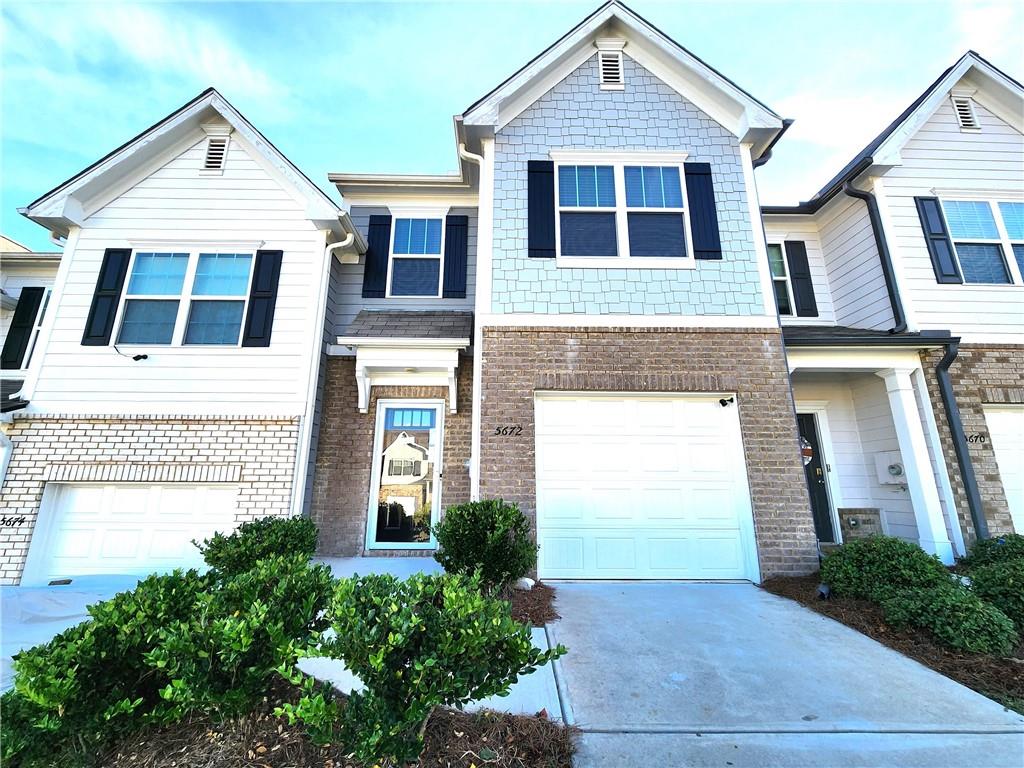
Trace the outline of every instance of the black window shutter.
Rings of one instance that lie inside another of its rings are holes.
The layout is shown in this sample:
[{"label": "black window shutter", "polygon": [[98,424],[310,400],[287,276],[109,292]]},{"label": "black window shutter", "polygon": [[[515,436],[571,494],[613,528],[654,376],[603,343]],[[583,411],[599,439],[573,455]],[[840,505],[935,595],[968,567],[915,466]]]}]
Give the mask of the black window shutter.
[{"label": "black window shutter", "polygon": [[784,241],[785,249],[790,280],[792,286],[796,315],[802,317],[817,317],[818,314],[805,243],[801,241]]},{"label": "black window shutter", "polygon": [[109,344],[131,254],[131,249],[106,249],[100,269],[81,344],[91,346],[105,346]]},{"label": "black window shutter", "polygon": [[448,215],[446,219],[445,234],[443,298],[465,298],[467,282],[468,240],[468,217],[464,215]]},{"label": "black window shutter", "polygon": [[249,299],[249,303],[242,342],[242,347],[268,347],[270,343],[278,290],[279,281],[283,258],[283,252],[279,250],[259,250],[256,254],[254,272]]},{"label": "black window shutter", "polygon": [[22,367],[24,359],[31,337],[37,315],[45,293],[45,289],[40,287],[26,287],[21,290],[15,310],[9,326],[8,333],[0,357],[0,368],[17,370]]},{"label": "black window shutter", "polygon": [[392,217],[388,215],[370,215],[367,236],[367,249],[365,260],[362,294],[363,298],[384,298],[386,294],[386,287],[390,246]]},{"label": "black window shutter", "polygon": [[962,283],[963,281],[941,210],[938,197],[916,197],[915,201],[935,274],[938,283]]},{"label": "black window shutter", "polygon": [[556,254],[555,249],[555,198],[554,165],[552,161],[532,161],[528,162],[528,257],[533,258],[554,258]]},{"label": "black window shutter", "polygon": [[684,163],[685,179],[695,259],[706,260],[719,260],[723,259],[710,163]]}]

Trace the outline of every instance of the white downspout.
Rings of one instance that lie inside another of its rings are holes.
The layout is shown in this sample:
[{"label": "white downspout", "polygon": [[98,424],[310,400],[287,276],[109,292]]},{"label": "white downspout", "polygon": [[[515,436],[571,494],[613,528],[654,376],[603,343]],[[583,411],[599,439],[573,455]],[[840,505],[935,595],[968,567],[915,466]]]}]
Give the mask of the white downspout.
[{"label": "white downspout", "polygon": [[309,468],[308,464],[312,448],[312,423],[316,407],[316,399],[322,353],[326,307],[333,256],[336,250],[353,245],[355,238],[354,233],[350,232],[344,239],[336,243],[326,245],[324,251],[324,261],[316,308],[316,315],[319,319],[315,325],[314,337],[311,351],[310,376],[307,385],[306,405],[296,458],[296,465],[294,474],[295,482],[292,495],[292,514],[298,516],[303,514]]},{"label": "white downspout", "polygon": [[466,148],[465,143],[460,143],[458,149],[459,157],[475,164],[481,167],[484,160],[483,156],[469,151]]}]

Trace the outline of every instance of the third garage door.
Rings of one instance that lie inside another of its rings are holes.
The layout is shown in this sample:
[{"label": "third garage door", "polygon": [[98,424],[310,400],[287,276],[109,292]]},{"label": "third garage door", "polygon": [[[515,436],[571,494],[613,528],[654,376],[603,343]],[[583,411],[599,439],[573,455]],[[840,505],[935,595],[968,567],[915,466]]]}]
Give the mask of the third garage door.
[{"label": "third garage door", "polygon": [[722,395],[653,396],[635,395],[548,395],[536,397],[537,525],[540,548],[538,572],[542,578],[665,579],[757,579],[758,573],[750,502],[736,402],[720,403]]}]

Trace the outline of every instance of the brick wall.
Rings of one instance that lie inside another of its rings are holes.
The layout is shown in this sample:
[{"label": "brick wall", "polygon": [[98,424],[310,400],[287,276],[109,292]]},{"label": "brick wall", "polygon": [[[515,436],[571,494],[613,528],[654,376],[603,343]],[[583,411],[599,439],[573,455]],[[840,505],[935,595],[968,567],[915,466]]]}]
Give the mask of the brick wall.
[{"label": "brick wall", "polygon": [[[984,414],[985,404],[1024,404],[1024,346],[1000,345],[963,345],[950,369],[950,375],[966,435],[984,435],[986,441],[967,444],[979,488],[984,512],[991,534],[1013,532],[1012,521]],[[925,376],[956,502],[958,516],[969,547],[975,536],[961,474],[938,385],[935,367],[943,355],[942,349],[921,353]]]},{"label": "brick wall", "polygon": [[[517,503],[535,520],[534,390],[645,392],[736,392],[747,466],[762,575],[801,574],[816,570],[818,563],[814,529],[798,445],[798,433],[780,333],[776,331],[719,329],[553,328],[485,328],[482,405],[481,495],[502,497]],[[508,424],[523,425],[522,435],[494,439],[494,427]]]},{"label": "brick wall", "polygon": [[[460,357],[458,373],[458,413],[447,413],[447,387],[394,386],[372,387],[370,395],[368,414],[361,414],[358,409],[354,357],[331,356],[327,359],[323,405],[310,515],[320,529],[320,553],[332,556],[356,556],[364,552],[376,406],[379,398],[428,398],[445,400],[444,457],[442,488],[442,507],[469,501],[470,485],[467,463],[470,456],[472,398],[472,358]],[[374,550],[374,556],[424,554],[418,550]]]},{"label": "brick wall", "polygon": [[4,432],[12,440],[13,452],[0,497],[0,506],[7,517],[26,517],[24,526],[0,528],[0,583],[17,583],[21,575],[46,481],[110,482],[229,482],[240,486],[236,522],[274,514],[289,515],[299,427],[297,418],[272,419],[114,416],[95,417],[56,414],[43,416],[26,415],[5,426]]},{"label": "brick wall", "polygon": [[[625,90],[600,90],[594,55],[498,132],[495,139],[495,212],[492,266],[492,312],[626,314],[705,314],[760,315],[764,311],[738,139],[628,56],[624,58]],[[633,151],[687,151],[687,162],[710,162],[724,260],[699,262],[697,269],[574,269],[557,267],[554,260],[527,258],[527,160],[548,160],[550,150],[589,149]]]}]

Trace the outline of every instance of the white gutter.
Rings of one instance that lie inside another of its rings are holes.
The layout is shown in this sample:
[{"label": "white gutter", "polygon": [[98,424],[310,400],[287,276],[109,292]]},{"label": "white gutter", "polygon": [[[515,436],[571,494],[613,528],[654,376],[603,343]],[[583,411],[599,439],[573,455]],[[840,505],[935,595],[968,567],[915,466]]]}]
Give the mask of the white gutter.
[{"label": "white gutter", "polygon": [[[314,317],[319,318],[314,324],[315,331],[311,347],[310,374],[307,384],[306,407],[301,427],[294,474],[295,481],[292,491],[292,515],[303,515],[309,465],[309,460],[312,450],[312,430],[315,411],[321,361],[324,344],[324,326],[326,322],[326,306],[334,251],[350,246],[355,242],[355,234],[350,231],[343,240],[325,246],[321,278]],[[330,232],[325,231],[325,241]]]}]

